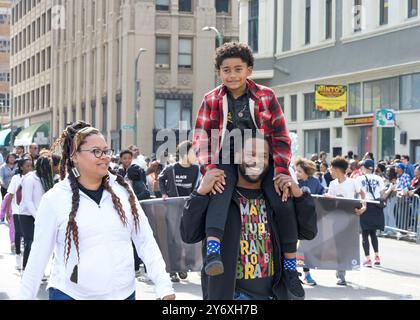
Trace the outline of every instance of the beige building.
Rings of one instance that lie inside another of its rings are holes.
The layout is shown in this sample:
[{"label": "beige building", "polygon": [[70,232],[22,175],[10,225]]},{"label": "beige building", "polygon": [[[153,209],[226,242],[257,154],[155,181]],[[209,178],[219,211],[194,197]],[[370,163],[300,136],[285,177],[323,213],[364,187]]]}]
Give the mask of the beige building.
[{"label": "beige building", "polygon": [[[52,31],[47,34],[48,40],[43,42],[44,49],[52,45],[51,67],[38,79],[25,86],[19,82],[13,89],[17,105],[14,122],[27,120],[31,123],[50,121],[51,137],[56,138],[66,123],[81,119],[88,121],[103,132],[112,148],[118,150],[134,143],[139,145],[142,153],[149,154],[155,150],[154,136],[157,130],[163,128],[179,129],[179,121],[185,121],[190,128],[203,95],[215,86],[213,59],[217,33],[201,30],[206,26],[216,27],[226,40],[238,40],[239,10],[236,0],[91,0],[68,0],[56,1],[38,0],[37,6],[47,12],[52,7]],[[49,103],[39,108],[36,101],[17,98],[51,83]],[[22,58],[14,56],[13,67],[17,66],[31,55],[28,51]],[[136,61],[138,56],[137,78],[140,82],[140,91],[135,91]],[[28,12],[27,24],[36,18],[35,13]],[[13,30],[15,35],[20,33],[23,27],[20,23]],[[137,116],[134,106],[138,101]],[[139,53],[141,47],[148,51]]]},{"label": "beige building", "polygon": [[40,0],[21,0],[13,1],[11,23],[11,61],[10,65],[11,75],[12,113],[11,125],[21,132],[15,138],[15,145],[28,145],[33,142],[43,145],[48,145],[51,141],[49,134],[52,120],[51,88],[51,46],[52,34],[51,30],[52,12],[52,1]]},{"label": "beige building", "polygon": [[5,126],[7,126],[9,122],[10,102],[10,97],[9,95],[10,89],[10,29],[11,1],[0,1],[0,128],[0,149],[7,147],[10,137],[10,130],[6,131]]}]

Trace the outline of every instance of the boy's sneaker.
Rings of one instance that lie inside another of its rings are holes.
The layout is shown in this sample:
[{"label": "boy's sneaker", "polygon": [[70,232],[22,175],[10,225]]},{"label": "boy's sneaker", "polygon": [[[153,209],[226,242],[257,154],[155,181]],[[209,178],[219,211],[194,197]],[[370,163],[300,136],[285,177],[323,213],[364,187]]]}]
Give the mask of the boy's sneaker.
[{"label": "boy's sneaker", "polygon": [[317,285],[316,281],[312,278],[310,273],[307,273],[304,278],[304,283],[306,283],[308,285],[313,286]]},{"label": "boy's sneaker", "polygon": [[363,263],[364,268],[365,267],[373,268],[372,267],[372,263],[371,259],[369,259],[367,260]]},{"label": "boy's sneaker", "polygon": [[376,266],[380,266],[381,264],[379,256],[376,256],[374,261],[374,265]]},{"label": "boy's sneaker", "polygon": [[288,292],[288,296],[290,300],[304,300],[305,296],[305,292],[302,286],[302,282],[299,278],[300,274],[296,271],[285,271],[284,274],[284,278],[286,287]]},{"label": "boy's sneaker", "polygon": [[216,276],[224,273],[224,267],[221,259],[221,255],[217,253],[214,252],[206,256],[205,271],[205,273],[209,276]]}]

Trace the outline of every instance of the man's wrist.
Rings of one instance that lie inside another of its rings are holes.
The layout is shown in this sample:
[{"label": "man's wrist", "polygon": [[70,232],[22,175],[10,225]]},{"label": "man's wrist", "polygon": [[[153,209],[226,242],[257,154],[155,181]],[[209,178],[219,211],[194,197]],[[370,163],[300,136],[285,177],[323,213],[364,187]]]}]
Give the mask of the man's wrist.
[{"label": "man's wrist", "polygon": [[199,189],[201,188],[199,188],[195,191],[196,195],[201,196],[206,196],[208,195],[201,190]]},{"label": "man's wrist", "polygon": [[311,194],[310,189],[307,187],[305,186],[300,188],[301,192],[301,195],[299,197],[295,197],[295,200],[300,201],[302,201],[305,197],[306,196]]}]

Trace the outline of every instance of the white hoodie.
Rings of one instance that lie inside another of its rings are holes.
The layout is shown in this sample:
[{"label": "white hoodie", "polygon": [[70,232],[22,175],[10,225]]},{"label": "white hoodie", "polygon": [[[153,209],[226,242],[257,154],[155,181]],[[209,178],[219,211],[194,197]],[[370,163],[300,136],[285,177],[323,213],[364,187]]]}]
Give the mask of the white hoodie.
[{"label": "white hoodie", "polygon": [[37,176],[35,170],[22,177],[21,183],[22,187],[22,197],[21,202],[19,208],[19,213],[22,215],[33,216],[31,217],[36,218],[36,213],[40,203],[41,199],[44,194],[44,190],[42,186],[40,178]]},{"label": "white hoodie", "polygon": [[[157,297],[161,298],[174,293],[170,280],[166,273],[164,261],[147,219],[137,200],[136,203],[140,221],[138,233],[135,229],[134,220],[128,200],[128,192],[116,182],[116,177],[110,174],[110,185],[114,192],[120,199],[129,224],[124,226],[113,204],[110,193],[104,190],[102,198],[99,205],[80,190],[80,200],[76,218],[78,228],[80,263],[78,260],[73,240],[68,262],[65,264],[65,236],[72,200],[72,192],[68,178],[58,183],[49,191],[43,197],[36,215],[35,226],[35,233],[30,256],[23,277],[19,297],[23,299],[36,299],[44,270],[54,249],[54,257],[52,271],[48,288],[53,287],[76,299],[127,299],[136,289],[133,251],[131,240],[133,240],[139,256],[147,266],[148,275],[154,283]],[[71,282],[70,278],[74,268],[78,263],[78,283]]]}]

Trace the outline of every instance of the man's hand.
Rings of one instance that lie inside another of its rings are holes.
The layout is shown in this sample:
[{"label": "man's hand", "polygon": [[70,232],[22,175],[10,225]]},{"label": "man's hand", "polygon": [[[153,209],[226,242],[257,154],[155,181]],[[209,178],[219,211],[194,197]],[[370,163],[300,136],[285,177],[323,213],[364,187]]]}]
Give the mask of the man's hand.
[{"label": "man's hand", "polygon": [[224,171],[219,169],[212,169],[207,171],[202,180],[198,189],[197,188],[197,193],[201,195],[207,195],[211,193],[215,194],[217,192],[222,193],[224,189]]},{"label": "man's hand", "polygon": [[165,201],[169,196],[167,194],[163,194],[162,197],[163,200]]},{"label": "man's hand", "polygon": [[302,191],[292,177],[284,174],[279,174],[274,180],[274,186],[277,193],[282,197],[282,202],[286,202],[289,195],[290,194],[294,197],[301,197],[303,193]]},{"label": "man's hand", "polygon": [[176,295],[174,294],[170,294],[172,295],[168,295],[162,298],[162,300],[174,300],[176,299]]}]

